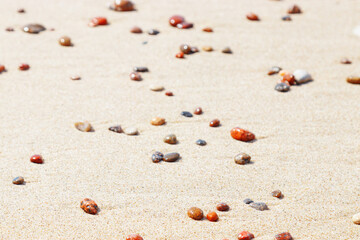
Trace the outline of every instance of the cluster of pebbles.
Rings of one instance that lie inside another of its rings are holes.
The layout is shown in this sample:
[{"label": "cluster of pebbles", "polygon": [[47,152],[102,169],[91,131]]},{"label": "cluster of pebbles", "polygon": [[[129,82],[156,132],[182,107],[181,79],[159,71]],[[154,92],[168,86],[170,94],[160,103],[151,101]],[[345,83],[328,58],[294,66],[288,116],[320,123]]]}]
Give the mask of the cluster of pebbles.
[{"label": "cluster of pebbles", "polygon": [[[296,70],[292,73],[281,69],[280,67],[274,66],[269,70],[268,75],[278,75],[280,78],[274,89],[280,92],[285,92],[289,91],[291,86],[296,85],[300,85],[312,81],[312,76],[306,70],[300,69]],[[233,139],[244,142],[252,142],[256,140],[255,134],[239,127],[235,127],[230,131],[230,135]],[[155,151],[151,157],[152,162],[156,163],[165,162],[175,162],[180,159],[180,153],[174,152],[164,154],[159,151]],[[121,12],[136,11],[134,3],[128,0],[116,0],[108,5],[110,10]],[[169,18],[169,25],[178,29],[189,29],[193,28],[194,24],[186,21],[184,17],[179,15],[174,15]],[[80,202],[80,206],[86,213],[96,215],[99,211],[99,207],[93,200],[86,198]],[[180,52],[176,54],[176,58],[184,58],[185,55],[190,55],[199,52],[198,48],[187,44],[180,45]],[[117,133],[124,133],[128,135],[138,135],[139,133],[136,127],[129,127],[124,129],[119,125],[109,126],[108,130]],[[30,34],[38,34],[47,29],[43,25],[36,23],[31,23],[22,27],[23,31]],[[141,66],[133,68],[133,72],[130,73],[130,79],[134,81],[140,81],[143,79],[140,73],[145,73],[150,71],[147,67]],[[265,202],[255,202],[248,198],[242,202],[259,211],[270,210]],[[187,212],[188,217],[195,220],[201,220],[205,217],[203,211],[197,207],[191,207]],[[241,152],[234,157],[234,162],[239,165],[245,165],[250,163],[251,158],[248,154]],[[74,123],[75,128],[82,132],[94,132],[95,130],[91,124],[86,121]],[[93,17],[88,24],[91,27],[105,26],[109,24],[107,18],[103,17]],[[58,41],[61,46],[68,47],[73,46],[71,38],[67,36],[61,36]],[[169,144],[178,144],[176,134],[169,134],[164,137],[163,142]],[[193,114],[198,115],[204,113],[201,107],[197,107],[193,113],[186,111],[181,112],[182,116],[189,118],[193,117]],[[165,118],[159,117],[154,117],[149,123],[154,126],[161,126],[166,124]],[[253,234],[243,230],[238,236],[238,240],[247,240],[255,238]],[[275,239],[280,240],[292,240],[291,233],[285,232],[275,235]],[[303,13],[298,5],[293,5],[287,10],[287,14],[298,14]],[[206,215],[206,219],[212,222],[218,221],[219,217],[215,211],[211,211]],[[31,162],[37,164],[43,164],[45,159],[40,155],[33,155],[30,159]],[[346,82],[353,84],[360,84],[360,76],[348,76]],[[216,210],[224,212],[229,211],[230,207],[225,203],[220,203],[216,206]],[[25,184],[25,180],[21,175],[13,179],[13,184],[17,185],[21,185]],[[260,21],[260,18],[254,13],[247,13],[246,18],[251,21]],[[212,119],[209,124],[210,127],[221,127],[220,119]],[[158,92],[165,89],[162,85],[150,85],[150,90]],[[275,190],[270,194],[274,197],[282,199],[284,194],[279,190]],[[132,234],[125,239],[130,240],[144,240],[139,234]],[[140,27],[135,26],[130,31],[131,33],[138,34],[144,33]],[[360,213],[354,215],[352,220],[356,224],[360,224]],[[22,63],[18,68],[23,71],[30,68],[29,64]],[[157,29],[151,29],[147,31],[149,35],[156,35],[160,33]],[[205,146],[207,142],[199,138],[195,143],[200,146]],[[211,46],[202,46],[203,51],[210,52],[214,50]],[[233,52],[228,46],[221,51],[227,55]],[[211,27],[206,27],[201,30],[208,33],[214,32]],[[290,15],[286,15],[281,18],[284,21],[292,21]],[[350,60],[345,58],[340,61],[343,64],[351,64]],[[0,65],[0,73],[7,71],[5,65]],[[80,76],[75,75],[70,78],[73,80],[81,80]],[[168,96],[174,96],[171,91],[164,93]],[[19,9],[18,13],[25,13],[25,9]],[[6,31],[15,31],[9,26]]]}]

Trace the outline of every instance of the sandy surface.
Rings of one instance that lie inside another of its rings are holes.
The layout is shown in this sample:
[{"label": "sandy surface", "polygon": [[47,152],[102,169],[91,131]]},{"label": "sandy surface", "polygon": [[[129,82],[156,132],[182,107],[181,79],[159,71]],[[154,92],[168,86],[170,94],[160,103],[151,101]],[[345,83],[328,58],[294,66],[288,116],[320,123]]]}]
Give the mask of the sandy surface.
[{"label": "sandy surface", "polygon": [[[0,75],[0,160],[0,227],[1,239],[124,239],[129,233],[139,233],[146,239],[235,239],[238,232],[245,230],[253,232],[257,239],[272,239],[277,232],[289,231],[296,240],[360,239],[360,227],[351,222],[353,214],[360,212],[360,86],[347,84],[345,80],[349,74],[360,74],[360,39],[351,32],[360,22],[360,2],[356,0],[304,0],[298,1],[305,14],[294,16],[292,23],[279,20],[294,1],[246,0],[180,0],[136,1],[138,12],[123,13],[108,11],[106,1],[72,0],[50,1],[42,0],[1,0],[0,63],[5,65],[9,71]],[[284,94],[273,90],[278,77],[266,76],[267,70],[275,64],[291,71],[300,68],[308,69],[316,81],[292,89]],[[220,222],[194,221],[185,215],[188,208],[196,206],[208,213],[220,200],[229,203],[231,211],[219,214]],[[212,45],[216,51],[198,53],[181,60],[174,57],[183,42],[197,46]],[[177,151],[183,156],[179,162],[154,164],[150,159],[153,149],[165,152]],[[233,140],[228,131],[236,126],[251,130],[259,137],[257,142],[245,143]],[[168,18],[177,12],[196,25],[192,30],[179,30],[168,25]],[[35,35],[26,34],[18,28],[34,21],[56,29]],[[79,206],[85,196],[95,200],[102,211],[96,216],[85,214]],[[106,129],[113,124],[138,127],[140,135],[135,137],[111,132]],[[133,66],[146,65],[152,72],[143,74],[143,82],[130,81],[128,76]],[[247,197],[268,203],[270,210],[261,213],[241,203]],[[233,156],[242,151],[252,155],[253,164],[242,166],[234,164]],[[136,24],[145,30],[156,27],[161,33],[156,36],[130,34],[129,29]],[[86,24],[94,16],[106,16],[111,25],[90,29]],[[87,119],[94,127],[95,133],[78,132],[74,127],[74,122]],[[149,84],[161,84],[176,94],[172,98],[149,90]],[[180,111],[191,110],[200,105],[205,114],[191,118],[180,117]],[[180,143],[172,146],[163,143],[162,138],[169,133],[177,134]],[[74,44],[71,48],[61,47],[56,40],[63,35],[71,36]],[[149,122],[155,116],[166,117],[167,125],[159,127],[151,126]],[[30,164],[29,157],[36,153],[44,155],[45,165]],[[251,23],[243,17],[250,11],[257,13],[263,21]],[[26,179],[26,186],[12,185],[12,179],[20,175]],[[31,69],[25,72],[17,71],[17,65],[23,62],[30,63]],[[208,122],[218,117],[222,124],[220,128],[209,128]],[[285,196],[282,200],[271,197],[270,192],[281,189]],[[233,49],[234,55],[222,54],[220,50],[227,45]],[[338,62],[343,57],[351,58],[353,65],[343,65]],[[209,144],[203,148],[194,143],[200,137]],[[82,81],[72,81],[68,78],[76,73],[82,76]],[[200,30],[206,26],[214,27],[214,33],[205,33]],[[7,26],[14,26],[15,32],[3,31]],[[21,6],[27,10],[25,14],[16,13]]]}]

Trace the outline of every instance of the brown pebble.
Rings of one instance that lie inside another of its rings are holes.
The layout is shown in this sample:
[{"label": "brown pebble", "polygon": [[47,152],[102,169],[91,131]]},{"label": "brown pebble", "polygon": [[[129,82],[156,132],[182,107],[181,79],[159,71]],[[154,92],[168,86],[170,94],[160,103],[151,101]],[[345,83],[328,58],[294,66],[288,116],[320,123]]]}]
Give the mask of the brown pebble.
[{"label": "brown pebble", "polygon": [[85,198],[85,199],[81,201],[80,207],[87,213],[95,215],[98,211],[98,207],[96,203],[92,200],[88,198]]},{"label": "brown pebble", "polygon": [[271,194],[273,197],[280,198],[282,197],[282,192],[280,190],[276,190],[271,193]]},{"label": "brown pebble", "polygon": [[168,162],[173,162],[177,161],[180,157],[180,154],[176,152],[172,152],[174,153],[169,153],[164,155],[164,157],[163,161]]},{"label": "brown pebble", "polygon": [[92,126],[89,122],[85,121],[83,122],[77,122],[74,124],[76,128],[80,131],[85,132],[92,132],[95,130],[92,127]]},{"label": "brown pebble", "polygon": [[180,44],[180,51],[184,53],[184,54],[188,54],[192,53],[192,50],[190,45],[186,44],[182,44],[181,46]]},{"label": "brown pebble", "polygon": [[252,13],[248,13],[246,16],[248,20],[255,21],[259,21],[260,20],[258,16],[256,14]]},{"label": "brown pebble", "polygon": [[282,70],[281,67],[274,66],[268,71],[268,75],[273,75],[278,73]]},{"label": "brown pebble", "polygon": [[170,134],[166,136],[165,137],[163,141],[166,143],[171,144],[175,144],[177,143],[177,139],[175,134]]},{"label": "brown pebble", "polygon": [[193,23],[183,22],[178,24],[177,25],[176,27],[180,29],[188,29],[193,27]]},{"label": "brown pebble", "polygon": [[130,32],[132,33],[139,34],[143,32],[141,28],[136,26],[134,26],[131,30]]},{"label": "brown pebble", "polygon": [[351,64],[352,62],[347,58],[342,58],[340,62],[343,64]]},{"label": "brown pebble", "polygon": [[15,29],[11,27],[7,27],[5,30],[9,32],[13,32],[14,30]]},{"label": "brown pebble", "polygon": [[173,93],[170,91],[168,91],[164,93],[166,94],[164,95],[169,96],[173,96]]},{"label": "brown pebble", "polygon": [[356,75],[347,77],[347,79],[346,79],[348,83],[355,84],[360,84],[360,75],[354,76]]},{"label": "brown pebble", "polygon": [[218,219],[218,216],[216,212],[209,212],[206,217],[209,221],[214,222],[218,221],[219,217]]},{"label": "brown pebble", "polygon": [[204,32],[213,32],[213,29],[209,27],[206,27],[202,29]]},{"label": "brown pebble", "polygon": [[24,32],[29,33],[36,34],[46,30],[46,28],[40,24],[28,24],[26,25],[22,28]]},{"label": "brown pebble", "polygon": [[25,13],[25,9],[23,8],[21,8],[16,11],[19,13]]},{"label": "brown pebble", "polygon": [[194,111],[194,114],[199,115],[201,115],[203,112],[201,107],[197,107]]},{"label": "brown pebble", "polygon": [[130,79],[136,81],[140,81],[142,79],[140,74],[136,72],[132,72],[130,75]]},{"label": "brown pebble", "polygon": [[233,53],[232,52],[232,51],[229,47],[225,47],[222,51],[222,53],[229,54]]},{"label": "brown pebble", "polygon": [[218,127],[220,124],[220,120],[219,119],[216,119],[212,120],[209,124],[210,127]]},{"label": "brown pebble", "polygon": [[61,37],[59,40],[59,44],[62,46],[72,46],[71,39],[69,37],[65,36]]},{"label": "brown pebble", "polygon": [[237,154],[234,158],[235,163],[237,164],[244,165],[250,162],[251,158],[251,156],[245,153],[241,153]]},{"label": "brown pebble", "polygon": [[20,176],[19,176],[15,178],[14,178],[12,182],[13,184],[18,185],[22,185],[24,182],[24,178]]},{"label": "brown pebble", "polygon": [[216,209],[219,211],[228,211],[229,210],[229,206],[225,203],[222,202],[222,203],[217,204]]},{"label": "brown pebble", "polygon": [[159,126],[165,124],[166,122],[165,118],[156,117],[154,118],[150,121],[151,124],[155,126]]},{"label": "brown pebble", "polygon": [[196,53],[200,51],[199,50],[197,47],[191,47],[191,49],[192,53]]},{"label": "brown pebble", "polygon": [[204,49],[202,50],[209,52],[213,51],[213,48],[210,46],[205,46],[201,48]]},{"label": "brown pebble", "polygon": [[199,208],[195,207],[191,207],[188,211],[187,213],[189,217],[195,220],[199,220],[203,219],[203,211]]},{"label": "brown pebble", "polygon": [[184,58],[184,53],[182,52],[180,52],[175,55],[177,59],[178,58]]},{"label": "brown pebble", "polygon": [[44,161],[41,155],[36,154],[36,155],[31,156],[30,161],[34,163],[41,164],[43,164]]},{"label": "brown pebble", "polygon": [[295,5],[293,5],[288,9],[288,13],[291,14],[300,14],[302,12],[299,6]]},{"label": "brown pebble", "polygon": [[1,73],[6,70],[5,66],[0,64],[0,73]]},{"label": "brown pebble", "polygon": [[25,71],[29,69],[30,67],[28,64],[24,63],[23,63],[19,65],[18,69],[22,71]]},{"label": "brown pebble", "polygon": [[78,75],[75,75],[70,77],[72,81],[73,80],[79,80],[82,78]]}]

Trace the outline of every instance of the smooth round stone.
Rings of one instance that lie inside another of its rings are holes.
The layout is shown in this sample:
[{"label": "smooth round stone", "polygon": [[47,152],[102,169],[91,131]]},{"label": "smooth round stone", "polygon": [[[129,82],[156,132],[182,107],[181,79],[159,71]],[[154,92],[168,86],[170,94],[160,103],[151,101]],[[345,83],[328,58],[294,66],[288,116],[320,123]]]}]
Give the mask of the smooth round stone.
[{"label": "smooth round stone", "polygon": [[305,70],[301,69],[297,69],[299,70],[295,70],[293,74],[297,83],[301,84],[309,81],[313,79],[312,78],[310,74]]},{"label": "smooth round stone", "polygon": [[193,117],[193,116],[190,112],[186,111],[181,112],[181,115],[187,117]]},{"label": "smooth round stone", "polygon": [[207,144],[205,140],[200,139],[199,138],[196,142],[197,145],[201,146],[205,146]]},{"label": "smooth round stone", "polygon": [[129,127],[124,129],[124,133],[128,135],[138,135],[138,129],[134,127]]},{"label": "smooth round stone", "polygon": [[184,54],[188,54],[192,53],[191,46],[187,44],[183,44],[181,45],[180,46],[180,51],[184,53]]},{"label": "smooth round stone", "polygon": [[242,201],[246,204],[254,203],[253,202],[253,200],[249,199],[251,198],[247,198]]},{"label": "smooth round stone", "polygon": [[355,214],[352,218],[353,223],[356,224],[360,225],[360,213],[356,213],[358,214]]},{"label": "smooth round stone", "polygon": [[241,153],[237,154],[234,158],[235,163],[237,164],[244,165],[250,162],[251,158],[251,156],[245,153]]},{"label": "smooth round stone", "polygon": [[208,52],[214,51],[212,50],[214,49],[210,46],[205,46],[201,48],[205,51]]},{"label": "smooth round stone", "polygon": [[187,213],[189,217],[195,220],[199,220],[203,219],[203,212],[200,208],[194,207],[193,207],[189,209]]},{"label": "smooth round stone", "polygon": [[19,185],[20,185],[24,183],[24,178],[20,176],[19,176],[15,178],[14,178],[12,182],[14,183],[12,184]]},{"label": "smooth round stone", "polygon": [[175,134],[171,134],[167,135],[164,139],[164,142],[170,144],[175,144],[177,143],[177,139]]},{"label": "smooth round stone", "polygon": [[76,121],[75,126],[79,131],[86,132],[92,132],[94,131],[91,124],[89,122],[85,121],[83,122],[77,122]]},{"label": "smooth round stone", "polygon": [[175,153],[171,153],[165,154],[163,161],[164,160],[166,162],[174,162],[179,159],[180,155],[179,153],[173,152]]},{"label": "smooth round stone", "polygon": [[157,117],[153,118],[150,122],[151,124],[155,126],[159,126],[165,124],[166,122],[165,118]]},{"label": "smooth round stone", "polygon": [[270,194],[274,197],[278,198],[282,198],[282,192],[280,190],[276,190],[274,191]]},{"label": "smooth round stone", "polygon": [[162,153],[158,151],[157,151],[153,153],[152,156],[152,161],[155,163],[157,163],[163,160],[164,156],[163,153]]},{"label": "smooth round stone", "polygon": [[290,90],[290,86],[285,83],[281,83],[283,82],[276,84],[275,89],[276,90],[280,92],[288,92]]},{"label": "smooth round stone", "polygon": [[164,87],[160,85],[150,85],[150,90],[155,91],[163,91],[164,89]]},{"label": "smooth round stone", "polygon": [[250,207],[251,207],[257,210],[261,211],[268,210],[268,209],[267,205],[263,202],[252,202],[251,204],[250,202]]},{"label": "smooth round stone", "polygon": [[348,83],[355,84],[360,84],[360,75],[358,76],[350,76],[346,78],[348,79],[346,79]]}]

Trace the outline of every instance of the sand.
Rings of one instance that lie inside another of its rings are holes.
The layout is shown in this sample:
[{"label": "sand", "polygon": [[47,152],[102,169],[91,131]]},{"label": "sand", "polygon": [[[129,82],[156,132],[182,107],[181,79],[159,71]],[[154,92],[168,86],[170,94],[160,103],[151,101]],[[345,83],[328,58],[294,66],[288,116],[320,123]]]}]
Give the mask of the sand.
[{"label": "sand", "polygon": [[[2,0],[0,9],[1,29],[12,26],[16,32],[0,31],[0,61],[9,71],[0,75],[0,158],[2,163],[0,170],[0,231],[2,239],[123,239],[131,233],[140,233],[145,240],[166,239],[235,239],[239,231],[248,230],[259,239],[272,239],[278,232],[289,231],[296,240],[360,239],[360,226],[352,223],[352,216],[360,211],[360,90],[359,86],[346,83],[346,76],[360,73],[360,39],[352,31],[360,22],[360,2],[356,0],[297,0],[304,13],[293,17],[292,23],[279,20],[294,1],[246,0],[180,0],[136,1],[138,11],[125,13],[113,12],[106,8],[107,1],[73,0],[49,1]],[[308,70],[315,80],[308,84],[292,87],[289,93],[279,93],[273,89],[279,77],[266,75],[272,65],[278,65],[290,71],[300,68]],[[185,213],[192,205],[202,208],[205,213],[214,209],[221,200],[231,206],[230,212],[220,213],[218,223],[190,220]],[[174,57],[183,42],[200,47],[210,44],[216,51],[198,53],[181,60]],[[243,143],[230,138],[229,130],[237,126],[250,130],[259,138],[255,143]],[[153,164],[150,159],[153,150],[181,153],[180,162]],[[181,14],[196,25],[192,30],[179,30],[168,25],[168,18],[174,14]],[[55,30],[33,35],[22,32],[19,27],[29,23],[40,23]],[[80,207],[80,201],[87,197],[96,201],[101,210],[96,216],[84,213]],[[140,136],[129,136],[108,131],[108,127],[116,124],[126,127],[135,126],[140,130]],[[147,66],[150,70],[141,82],[130,81],[128,76],[134,66]],[[246,198],[266,202],[271,210],[262,212],[254,210],[241,202]],[[253,164],[242,166],[234,164],[233,157],[241,151],[252,155]],[[130,30],[135,24],[145,30],[156,27],[161,33],[156,36],[130,34]],[[110,26],[91,28],[86,25],[95,16],[107,16]],[[84,133],[74,129],[74,122],[88,120],[96,130],[92,133]],[[148,89],[150,84],[161,85],[174,92],[174,98]],[[205,114],[191,118],[180,116],[181,111],[190,111],[201,105]],[[66,48],[58,45],[58,38],[64,35],[71,37],[75,47]],[[163,143],[162,138],[171,133],[176,134],[180,144],[170,145]],[[152,126],[149,121],[158,115],[167,119],[166,126]],[[31,164],[29,159],[32,154],[42,154],[45,160],[43,165]],[[250,22],[244,17],[250,11],[257,13],[262,21]],[[18,186],[12,184],[12,179],[19,175],[25,177],[26,185]],[[211,129],[208,124],[214,117],[221,120],[221,127]],[[31,65],[30,71],[17,71],[17,65],[24,62]],[[271,196],[271,191],[280,189],[285,197],[281,200]],[[341,57],[347,57],[354,62],[350,65],[339,64]],[[221,54],[221,48],[230,46],[234,55]],[[199,138],[206,140],[209,145],[201,147],[194,143]],[[80,74],[83,80],[73,82],[69,76]],[[205,33],[200,30],[208,26],[214,28],[214,33]],[[27,10],[25,14],[16,13],[21,6]]]}]

